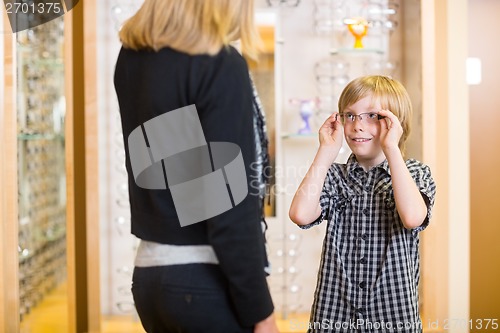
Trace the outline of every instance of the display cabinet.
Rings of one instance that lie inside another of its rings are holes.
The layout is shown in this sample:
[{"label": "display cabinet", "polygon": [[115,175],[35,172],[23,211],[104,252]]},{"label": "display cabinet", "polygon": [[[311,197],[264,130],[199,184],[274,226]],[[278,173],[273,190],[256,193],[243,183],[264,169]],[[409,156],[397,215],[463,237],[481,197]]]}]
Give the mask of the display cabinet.
[{"label": "display cabinet", "polygon": [[[90,282],[98,270],[94,271],[88,259],[94,249],[90,247],[86,231],[92,224],[87,222],[92,218],[92,199],[84,194],[94,185],[88,171],[92,169],[92,129],[92,106],[89,97],[92,92],[92,49],[80,42],[93,31],[91,20],[84,26],[84,16],[92,11],[92,1],[87,1],[84,7],[82,3],[66,14],[42,24],[12,34],[6,14],[1,10],[2,38],[0,49],[3,56],[2,64],[0,133],[2,138],[0,183],[2,188],[0,211],[2,223],[0,238],[2,246],[0,284],[0,332],[29,332],[42,327],[50,331],[86,332],[91,330],[93,319],[89,303],[96,291]],[[53,309],[50,301],[56,298],[60,307]]]},{"label": "display cabinet", "polygon": [[[9,124],[4,123],[5,146],[12,155],[4,160],[4,166],[11,165],[15,166],[15,174],[12,169],[7,176],[15,193],[7,185],[5,195],[11,200],[3,220],[4,229],[12,240],[8,247],[4,247],[4,256],[9,256],[9,269],[4,274],[9,282],[10,304],[4,313],[8,316],[6,331],[20,330],[24,330],[23,324],[29,325],[29,316],[48,295],[66,282],[66,174],[64,120],[65,105],[64,26],[64,19],[61,17],[45,24],[16,33],[5,34],[4,43],[4,72],[7,79],[4,83],[4,101],[10,101],[10,106],[4,105],[4,119],[9,120]],[[67,315],[63,314],[63,320],[67,320]]]},{"label": "display cabinet", "polygon": [[[301,230],[288,219],[288,212],[294,193],[313,160],[318,146],[318,129],[327,117],[337,110],[337,100],[344,86],[353,78],[366,74],[401,75],[397,67],[402,61],[398,43],[400,36],[397,28],[400,17],[399,1],[366,1],[316,0],[312,1],[258,1],[258,15],[274,16],[273,24],[275,40],[274,65],[275,99],[274,108],[266,108],[266,113],[271,113],[275,129],[275,169],[276,182],[272,188],[276,202],[276,217],[269,220],[269,254],[273,270],[269,279],[274,301],[280,315],[285,318],[308,313],[312,304],[326,223],[308,230]],[[368,24],[368,32],[362,38],[362,47],[355,45],[355,38],[348,28],[349,19],[364,17]],[[350,151],[346,144],[339,155],[337,162],[347,161]],[[264,85],[256,87],[265,94],[269,89]]]},{"label": "display cabinet", "polygon": [[66,108],[63,52],[64,38],[64,21],[61,17],[45,24],[16,33],[16,90],[17,112],[18,210],[18,235],[20,322],[51,292],[67,280],[66,271],[66,190],[64,116]]}]

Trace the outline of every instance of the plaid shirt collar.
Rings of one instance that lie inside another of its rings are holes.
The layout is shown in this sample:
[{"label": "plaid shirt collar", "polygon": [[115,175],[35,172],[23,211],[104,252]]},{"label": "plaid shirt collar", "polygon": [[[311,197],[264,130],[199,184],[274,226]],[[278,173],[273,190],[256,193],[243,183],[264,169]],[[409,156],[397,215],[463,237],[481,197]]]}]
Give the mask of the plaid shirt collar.
[{"label": "plaid shirt collar", "polygon": [[[364,170],[358,162],[355,155],[351,154],[346,163],[348,172],[351,175],[355,175],[358,169],[359,170],[364,172]],[[387,159],[384,159],[384,161],[370,170],[372,170],[376,168],[384,170],[388,175],[392,175],[391,174]]]}]

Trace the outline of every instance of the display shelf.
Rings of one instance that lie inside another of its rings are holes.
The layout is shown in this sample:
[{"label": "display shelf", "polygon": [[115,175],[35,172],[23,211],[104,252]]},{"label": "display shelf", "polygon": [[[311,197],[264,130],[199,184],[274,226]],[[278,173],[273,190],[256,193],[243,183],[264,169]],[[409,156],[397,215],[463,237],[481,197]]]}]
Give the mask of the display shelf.
[{"label": "display shelf", "polygon": [[[20,32],[3,34],[0,49],[3,60],[0,64],[0,100],[2,112],[0,112],[1,157],[0,180],[3,190],[0,196],[0,214],[3,226],[0,231],[1,246],[0,267],[9,267],[0,273],[0,332],[20,332],[23,320],[42,303],[50,291],[67,281],[68,289],[64,296],[67,311],[57,319],[65,318],[69,333],[78,332],[99,331],[93,323],[97,322],[90,309],[99,309],[98,302],[89,307],[85,304],[96,299],[95,283],[86,277],[100,273],[87,260],[87,256],[93,260],[100,251],[95,245],[89,251],[81,244],[87,241],[86,228],[96,229],[89,220],[98,222],[91,208],[86,207],[96,196],[75,195],[85,191],[86,186],[94,185],[91,177],[84,172],[94,166],[91,160],[96,149],[92,144],[83,144],[92,134],[96,124],[80,116],[73,127],[75,115],[88,115],[94,108],[89,101],[88,94],[94,94],[96,84],[93,77],[91,51],[84,52],[93,39],[84,37],[93,29],[84,29],[82,3],[69,14]],[[94,0],[85,1],[87,16],[92,13]],[[6,17],[0,15],[0,27],[10,31]]]},{"label": "display shelf", "polygon": [[[276,109],[277,137],[276,191],[278,206],[277,225],[270,224],[269,244],[272,264],[279,269],[270,278],[273,298],[276,303],[276,312],[286,316],[308,312],[313,301],[316,278],[315,273],[321,258],[321,240],[326,228],[326,224],[307,230],[299,230],[289,218],[289,210],[295,194],[315,158],[316,151],[320,144],[318,130],[329,116],[338,110],[338,100],[344,87],[354,78],[376,71],[380,68],[386,70],[385,64],[391,53],[389,32],[369,30],[364,41],[364,48],[353,48],[354,42],[343,21],[346,17],[367,15],[365,2],[358,0],[339,2],[314,0],[307,2],[302,2],[297,10],[288,10],[285,16],[282,11],[277,12],[280,32],[276,34],[276,72],[281,75],[276,87],[276,96],[279,104]],[[351,152],[346,144],[339,151],[336,162],[344,164]],[[312,22],[315,28],[312,32],[310,27],[298,27],[295,22]],[[299,246],[287,237],[291,235],[303,237]],[[311,133],[299,134],[299,128],[311,128]],[[376,5],[385,7],[385,2]],[[379,16],[380,21],[387,18]],[[314,105],[303,105],[308,102]],[[316,32],[316,36],[310,35]]]},{"label": "display shelf", "polygon": [[383,49],[377,48],[333,48],[329,51],[331,55],[345,54],[348,55],[358,55],[377,54],[382,55],[386,53]]},{"label": "display shelf", "polygon": [[65,241],[66,234],[64,230],[60,230],[55,232],[48,237],[43,237],[43,244],[39,247],[31,249],[27,248],[23,248],[20,244],[18,247],[20,265],[24,264],[27,260],[31,259],[40,255],[40,253],[44,251],[44,248],[49,247],[52,243],[63,242]]},{"label": "display shelf", "polygon": [[32,134],[22,133],[17,135],[18,140],[22,141],[41,140],[61,141],[64,142],[65,138],[63,134],[59,133],[34,133]]},{"label": "display shelf", "polygon": [[49,68],[52,70],[64,70],[64,59],[60,57],[55,58],[48,55],[46,51],[39,48],[30,48],[26,45],[18,45],[18,54],[29,55],[38,54],[41,56],[34,58],[30,59],[29,66],[41,67],[40,66]]},{"label": "display shelf", "polygon": [[[64,124],[65,104],[60,102],[66,95],[64,78],[65,66],[63,59],[64,31],[64,19],[60,18],[16,35],[17,83],[15,88],[17,101],[18,179],[18,231],[20,314],[21,321],[57,284],[66,279],[66,181],[64,143],[64,134],[61,130]],[[20,43],[26,35],[30,36],[25,43]]]},{"label": "display shelf", "polygon": [[284,141],[296,140],[303,141],[310,141],[317,140],[318,138],[318,133],[298,134],[300,133],[283,133],[282,132],[281,137]]}]

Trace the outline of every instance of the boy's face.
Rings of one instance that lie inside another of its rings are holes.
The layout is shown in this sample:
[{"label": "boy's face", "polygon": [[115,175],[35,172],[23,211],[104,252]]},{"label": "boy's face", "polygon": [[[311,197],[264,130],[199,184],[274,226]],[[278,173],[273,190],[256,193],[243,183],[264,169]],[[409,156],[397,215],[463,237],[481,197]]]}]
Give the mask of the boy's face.
[{"label": "boy's face", "polygon": [[343,113],[344,134],[348,145],[356,157],[361,166],[366,170],[383,162],[386,159],[381,147],[380,140],[381,124],[377,114],[381,108],[379,100],[373,100],[370,94],[345,109]]}]

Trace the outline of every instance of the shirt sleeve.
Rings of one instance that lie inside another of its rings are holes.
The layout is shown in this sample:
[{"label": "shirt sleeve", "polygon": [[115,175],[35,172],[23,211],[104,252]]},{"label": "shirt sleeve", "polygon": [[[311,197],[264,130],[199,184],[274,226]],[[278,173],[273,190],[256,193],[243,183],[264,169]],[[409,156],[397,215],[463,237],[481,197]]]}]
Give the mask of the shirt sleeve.
[{"label": "shirt sleeve", "polygon": [[260,210],[258,191],[252,188],[253,180],[257,176],[255,170],[252,166],[255,161],[255,145],[253,125],[252,92],[248,70],[245,60],[232,48],[224,50],[204,72],[201,81],[196,103],[205,137],[207,142],[230,142],[239,146],[244,161],[248,188],[248,193],[244,200],[229,210],[206,221],[208,238],[217,256],[220,267],[227,279],[230,298],[240,322],[244,327],[251,327],[271,314],[274,309],[264,270],[266,263],[265,243],[260,221]]},{"label": "shirt sleeve", "polygon": [[325,220],[330,219],[331,207],[331,202],[333,199],[333,188],[332,184],[333,180],[333,164],[328,171],[323,186],[322,191],[320,195],[320,202],[321,213],[319,217],[315,220],[309,224],[303,225],[298,225],[302,229],[308,229],[320,224]]},{"label": "shirt sleeve", "polygon": [[425,219],[421,225],[413,230],[419,232],[423,231],[429,225],[435,200],[436,188],[435,182],[432,177],[430,168],[426,165],[419,162],[415,160],[410,160],[407,164],[411,175],[415,182],[418,188],[421,193],[427,207],[427,214]]}]

